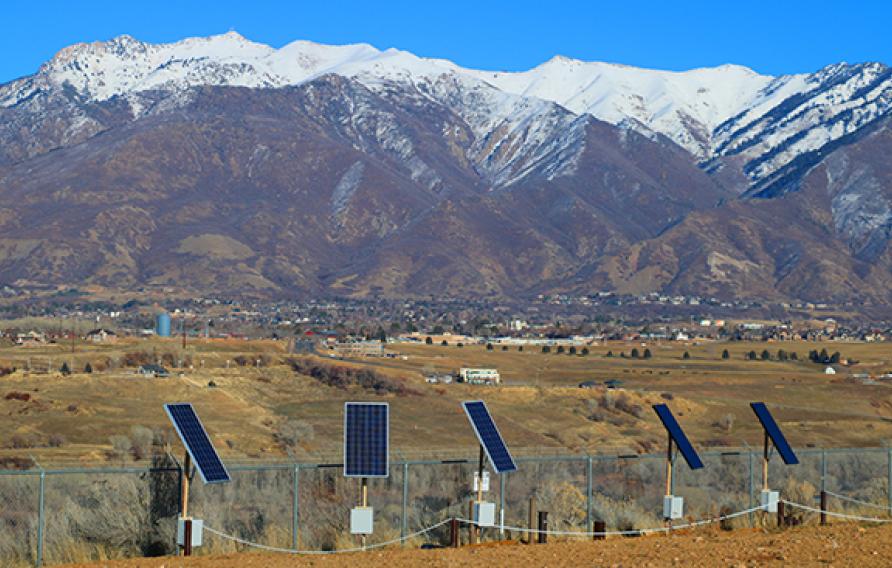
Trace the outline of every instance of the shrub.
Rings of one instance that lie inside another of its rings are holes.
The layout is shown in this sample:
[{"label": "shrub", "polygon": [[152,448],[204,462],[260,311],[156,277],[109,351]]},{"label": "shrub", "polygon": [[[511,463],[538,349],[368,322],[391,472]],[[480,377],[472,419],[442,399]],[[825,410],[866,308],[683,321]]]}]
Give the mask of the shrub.
[{"label": "shrub", "polygon": [[64,445],[65,441],[64,437],[59,434],[51,434],[48,439],[47,445],[52,448],[58,448]]},{"label": "shrub", "polygon": [[312,377],[319,382],[328,386],[346,390],[349,386],[356,386],[369,390],[373,390],[377,394],[393,393],[400,396],[409,395],[421,395],[418,391],[408,388],[403,381],[387,377],[369,369],[324,364],[315,362],[307,358],[296,358],[288,361],[295,372]]}]

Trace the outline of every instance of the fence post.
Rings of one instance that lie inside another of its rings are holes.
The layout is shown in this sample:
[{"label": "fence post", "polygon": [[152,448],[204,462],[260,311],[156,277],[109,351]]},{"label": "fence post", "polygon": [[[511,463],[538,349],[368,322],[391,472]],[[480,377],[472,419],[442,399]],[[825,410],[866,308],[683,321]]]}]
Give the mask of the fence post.
[{"label": "fence post", "polygon": [[593,490],[593,467],[592,458],[589,454],[587,458],[586,483],[587,487],[586,494],[586,530],[592,530],[592,526]]},{"label": "fence post", "polygon": [[891,515],[892,513],[892,447],[887,449],[887,497],[888,507]]},{"label": "fence post", "polygon": [[43,557],[45,522],[45,471],[41,470],[39,480],[38,520],[37,533],[37,550],[36,565],[38,568],[43,565]]},{"label": "fence post", "polygon": [[547,543],[548,518],[548,511],[539,511],[538,514],[538,543],[543,544]]},{"label": "fence post", "polygon": [[821,453],[821,491],[822,493],[826,491],[826,477],[827,473],[826,450],[822,448]]},{"label": "fence post", "polygon": [[[749,509],[754,508],[754,481],[753,477],[754,473],[753,454],[752,451],[748,451],[748,459],[749,479],[748,483],[749,487]],[[748,515],[750,528],[754,528],[754,513],[750,512]]]},{"label": "fence post", "polygon": [[403,476],[402,499],[401,526],[400,537],[401,535],[401,546],[405,547],[405,540],[407,532],[407,526],[408,518],[407,520],[408,508],[408,482],[409,466],[408,462],[403,462]]},{"label": "fence post", "polygon": [[297,550],[299,546],[299,472],[300,468],[299,464],[294,464],[293,473],[293,482],[292,491],[293,495],[292,500],[292,549]]}]

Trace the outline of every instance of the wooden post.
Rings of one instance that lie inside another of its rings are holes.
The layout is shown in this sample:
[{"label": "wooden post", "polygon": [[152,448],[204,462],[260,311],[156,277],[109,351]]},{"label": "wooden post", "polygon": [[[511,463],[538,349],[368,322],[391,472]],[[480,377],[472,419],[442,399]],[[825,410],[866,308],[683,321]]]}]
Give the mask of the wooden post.
[{"label": "wooden post", "polygon": [[769,454],[769,438],[767,430],[764,435],[763,459],[762,468],[762,487],[763,491],[769,491],[768,476]]},{"label": "wooden post", "polygon": [[[529,500],[528,528],[532,531],[535,526],[534,521],[535,523],[536,501],[535,496],[531,496]],[[532,544],[535,542],[533,538],[533,533],[529,532],[527,536],[527,544]]]},{"label": "wooden post", "polygon": [[783,528],[785,525],[785,505],[783,501],[779,501],[777,505],[777,524],[778,528]]},{"label": "wooden post", "polygon": [[820,510],[821,508],[820,517],[820,526],[826,526],[827,522],[827,513],[826,515],[827,507],[827,495],[826,491],[821,491],[820,496]]},{"label": "wooden post", "polygon": [[[593,532],[598,533],[602,533],[606,532],[606,522],[602,520],[596,520],[593,525],[594,527]],[[593,540],[604,540],[607,536],[603,534],[593,534]]]},{"label": "wooden post", "polygon": [[458,548],[460,545],[460,539],[459,524],[457,519],[453,518],[450,523],[450,543],[453,548]]},{"label": "wooden post", "polygon": [[538,543],[543,544],[547,543],[547,535],[546,531],[548,530],[548,511],[540,511],[538,514],[538,530],[540,531],[538,534]]},{"label": "wooden post", "polygon": [[191,518],[189,519],[184,519],[184,535],[183,556],[191,556],[192,550],[192,522]]},{"label": "wooden post", "polygon": [[[469,541],[470,544],[476,544],[476,533],[477,535],[475,524],[474,526],[473,522],[468,525]],[[473,516],[474,502],[470,500],[469,505],[469,514],[468,518],[473,521]]]}]

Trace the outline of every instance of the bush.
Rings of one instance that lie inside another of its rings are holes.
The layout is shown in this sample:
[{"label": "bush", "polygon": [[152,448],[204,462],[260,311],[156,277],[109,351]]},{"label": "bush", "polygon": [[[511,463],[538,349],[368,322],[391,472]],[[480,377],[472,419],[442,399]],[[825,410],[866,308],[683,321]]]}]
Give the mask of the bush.
[{"label": "bush", "polygon": [[307,358],[296,358],[289,361],[292,368],[297,373],[311,377],[325,385],[345,390],[349,387],[354,386],[373,391],[377,394],[393,393],[400,396],[411,395],[421,395],[418,391],[408,388],[403,381],[387,377],[369,369],[349,367],[319,363]]},{"label": "bush", "polygon": [[488,351],[492,351],[493,349],[493,345],[491,343],[487,343],[486,348]]},{"label": "bush", "polygon": [[48,439],[47,445],[52,448],[58,448],[64,445],[65,441],[64,437],[59,434],[52,434]]},{"label": "bush", "polygon": [[[448,346],[448,343],[445,339],[441,341],[440,345],[446,347],[444,346]],[[460,343],[459,346],[461,346]]]}]

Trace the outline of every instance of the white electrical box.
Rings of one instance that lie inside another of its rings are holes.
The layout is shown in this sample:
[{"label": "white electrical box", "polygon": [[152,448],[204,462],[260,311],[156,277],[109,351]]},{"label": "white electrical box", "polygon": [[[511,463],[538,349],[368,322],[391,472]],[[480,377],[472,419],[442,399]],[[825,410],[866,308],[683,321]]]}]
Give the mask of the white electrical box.
[{"label": "white electrical box", "polygon": [[764,490],[761,492],[760,503],[766,512],[773,513],[777,512],[779,497],[779,491]]},{"label": "white electrical box", "polygon": [[351,534],[356,534],[365,535],[373,533],[373,508],[369,507],[358,507],[351,509],[350,524]]},{"label": "white electrical box", "polygon": [[477,523],[478,526],[485,527],[491,527],[495,525],[495,503],[482,501],[480,502],[475,502],[473,512],[474,512],[474,516],[473,520]]},{"label": "white electrical box", "polygon": [[681,519],[683,516],[683,498],[677,496],[667,495],[664,496],[663,511],[663,518],[671,520]]},{"label": "white electrical box", "polygon": [[480,486],[479,472],[475,472],[474,476],[473,487],[473,491],[479,491],[488,492],[490,489],[490,475],[488,471],[483,471],[482,490]]},{"label": "white electrical box", "polygon": [[[191,545],[193,548],[202,546],[203,520],[199,519],[192,519],[191,522],[192,527],[191,538]],[[182,517],[178,517],[177,522],[177,542],[178,546],[183,547],[185,544],[185,522]]]}]

